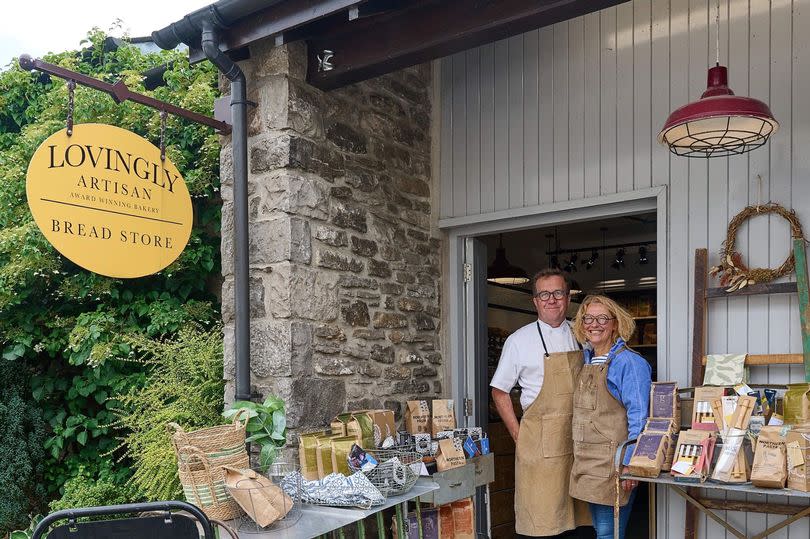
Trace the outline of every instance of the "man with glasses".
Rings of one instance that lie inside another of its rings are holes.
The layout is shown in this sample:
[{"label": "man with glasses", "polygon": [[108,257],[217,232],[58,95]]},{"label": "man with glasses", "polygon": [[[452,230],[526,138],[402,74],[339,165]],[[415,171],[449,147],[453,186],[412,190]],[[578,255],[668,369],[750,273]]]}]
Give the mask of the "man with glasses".
[{"label": "man with glasses", "polygon": [[[573,458],[573,447],[571,427],[574,383],[583,365],[583,355],[566,318],[570,288],[562,272],[556,269],[544,269],[533,277],[533,302],[539,318],[514,332],[505,342],[497,369],[491,382],[493,400],[506,427],[516,444],[515,495],[516,533],[524,537],[555,536],[591,522],[587,506],[569,496],[569,479]],[[518,384],[522,390],[520,399],[523,415],[519,423],[512,406],[510,391]]]}]

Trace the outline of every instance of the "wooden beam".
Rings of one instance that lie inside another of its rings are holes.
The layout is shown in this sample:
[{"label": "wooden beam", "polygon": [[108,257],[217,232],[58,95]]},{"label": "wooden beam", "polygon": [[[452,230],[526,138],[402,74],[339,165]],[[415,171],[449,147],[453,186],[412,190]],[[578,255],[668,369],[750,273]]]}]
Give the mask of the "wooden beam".
[{"label": "wooden beam", "polygon": [[[512,36],[629,1],[627,0],[434,0],[410,9],[401,10],[392,16],[372,17],[322,30],[309,40],[308,82],[322,89],[332,89]],[[333,51],[332,70],[320,71],[318,57],[325,50]]]},{"label": "wooden beam", "polygon": [[793,238],[795,266],[797,280],[803,352],[803,360],[805,371],[805,380],[810,382],[810,296],[808,280],[808,272],[806,254],[805,242],[804,238]]},{"label": "wooden beam", "polygon": [[[706,295],[708,268],[708,259],[707,248],[695,250],[693,313],[693,336],[691,381],[693,388],[703,384],[703,366],[702,361],[705,354],[706,312]],[[684,539],[695,539],[697,532],[697,509],[691,504],[687,504],[685,518]],[[693,487],[686,490],[689,496],[697,496],[699,491]]]},{"label": "wooden beam", "polygon": [[769,503],[748,502],[744,501],[728,500],[705,498],[697,498],[698,501],[707,508],[717,510],[747,512],[784,515],[793,516],[805,509],[807,506],[794,506],[785,504]]},{"label": "wooden beam", "polygon": [[797,293],[797,284],[794,282],[784,282],[782,283],[763,283],[747,286],[741,290],[732,292],[726,292],[726,289],[722,287],[716,288],[708,288],[706,291],[706,298],[724,298],[740,296],[745,296],[765,294],[788,293]]},{"label": "wooden beam", "polygon": [[[784,365],[803,364],[804,360],[803,354],[748,354],[745,360],[745,365],[750,366]],[[705,366],[707,361],[706,356],[702,357],[702,365]]]}]

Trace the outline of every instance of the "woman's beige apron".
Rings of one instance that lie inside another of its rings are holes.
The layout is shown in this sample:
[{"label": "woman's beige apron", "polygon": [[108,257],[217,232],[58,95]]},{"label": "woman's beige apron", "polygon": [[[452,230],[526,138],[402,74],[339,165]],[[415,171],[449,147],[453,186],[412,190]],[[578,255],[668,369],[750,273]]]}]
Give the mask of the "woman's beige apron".
[{"label": "woman's beige apron", "polygon": [[521,420],[516,451],[515,496],[516,532],[523,535],[534,536],[556,535],[581,525],[589,525],[591,521],[587,505],[572,499],[568,494],[570,473],[573,460],[573,453],[571,429],[574,381],[583,365],[583,356],[581,350],[547,354],[544,358],[544,380],[538,396],[526,410]]},{"label": "woman's beige apron", "polygon": [[[571,473],[570,488],[570,495],[576,499],[598,504],[614,506],[616,491],[616,473],[614,467],[614,457],[618,446],[627,439],[628,431],[626,409],[608,390],[607,375],[609,365],[615,355],[614,353],[605,363],[597,365],[589,364],[583,366],[576,381],[576,390],[574,395],[573,428],[574,461]],[[627,504],[630,494],[622,489],[619,504],[623,506]]]}]

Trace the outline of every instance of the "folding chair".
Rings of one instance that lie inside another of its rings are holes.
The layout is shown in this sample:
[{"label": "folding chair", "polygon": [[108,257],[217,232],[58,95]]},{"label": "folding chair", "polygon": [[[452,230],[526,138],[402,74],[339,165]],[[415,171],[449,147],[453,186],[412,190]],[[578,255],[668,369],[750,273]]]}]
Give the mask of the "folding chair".
[{"label": "folding chair", "polygon": [[[61,510],[46,516],[35,528],[32,539],[201,539],[198,523],[202,528],[202,536],[206,539],[215,539],[211,522],[200,509],[189,503],[177,501],[168,501]],[[109,520],[79,521],[88,517],[136,514],[150,511],[148,515]],[[67,523],[59,525],[49,530],[52,524],[67,519]],[[172,511],[184,511],[189,514],[174,512]]]}]

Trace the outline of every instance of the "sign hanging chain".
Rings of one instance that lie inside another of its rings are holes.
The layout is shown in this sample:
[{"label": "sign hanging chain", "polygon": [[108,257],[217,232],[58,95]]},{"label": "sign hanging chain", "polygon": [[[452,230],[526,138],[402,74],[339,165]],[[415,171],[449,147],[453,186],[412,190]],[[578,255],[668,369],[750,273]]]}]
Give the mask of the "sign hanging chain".
[{"label": "sign hanging chain", "polygon": [[165,161],[166,157],[165,142],[165,134],[167,119],[167,112],[164,108],[160,113],[161,122],[160,127],[160,157],[161,161]]},{"label": "sign hanging chain", "polygon": [[74,80],[70,79],[67,84],[68,94],[68,102],[66,124],[66,132],[68,136],[71,136],[73,132],[74,112],[74,92],[76,85]]}]

